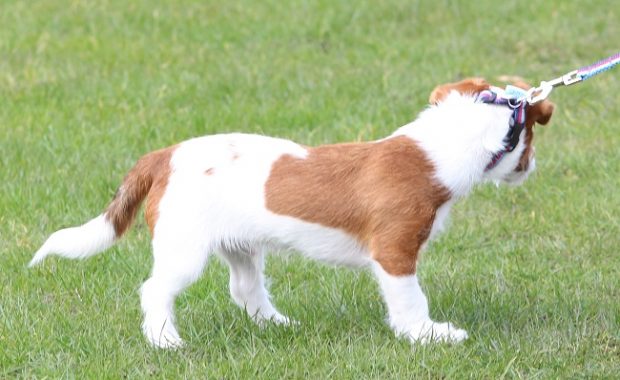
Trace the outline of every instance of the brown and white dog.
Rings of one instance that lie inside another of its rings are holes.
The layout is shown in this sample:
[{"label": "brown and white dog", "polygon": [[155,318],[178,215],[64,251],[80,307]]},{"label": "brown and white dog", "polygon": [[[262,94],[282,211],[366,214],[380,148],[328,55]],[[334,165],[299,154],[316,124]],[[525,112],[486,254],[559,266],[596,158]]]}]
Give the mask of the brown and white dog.
[{"label": "brown and white dog", "polygon": [[144,314],[143,331],[150,343],[159,347],[178,347],[182,341],[174,325],[173,301],[181,291],[199,278],[210,254],[217,253],[230,265],[230,291],[233,299],[257,321],[291,322],[271,304],[263,273],[264,256],[269,250],[292,249],[312,258],[336,264],[372,268],[384,296],[393,330],[415,342],[442,341],[457,342],[466,338],[468,333],[449,324],[430,320],[427,300],[418,283],[416,264],[420,252],[443,225],[453,203],[465,195],[478,183],[486,181],[521,183],[534,168],[533,124],[547,124],[554,106],[546,101],[527,108],[526,125],[515,148],[489,170],[488,164],[504,146],[512,111],[507,107],[476,102],[476,94],[491,87],[482,79],[469,79],[460,82],[439,86],[431,93],[430,105],[415,121],[400,128],[390,136],[377,141],[306,147],[287,140],[247,134],[226,134],[200,137],[144,155],[127,175],[112,202],[102,214],[81,226],[58,231],[51,235],[29,264],[37,264],[51,253],[70,258],[85,258],[109,248],[130,226],[143,199],[147,198],[145,216],[151,231],[154,260],[152,275],[141,287],[141,304]]}]

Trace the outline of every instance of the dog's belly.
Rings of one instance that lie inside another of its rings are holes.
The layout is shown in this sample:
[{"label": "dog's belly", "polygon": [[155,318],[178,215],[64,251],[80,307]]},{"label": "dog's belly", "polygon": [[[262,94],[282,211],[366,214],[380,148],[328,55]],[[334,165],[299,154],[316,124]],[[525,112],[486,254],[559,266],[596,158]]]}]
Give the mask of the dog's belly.
[{"label": "dog's belly", "polygon": [[370,262],[369,252],[355,238],[341,230],[304,221],[293,217],[276,214],[265,208],[265,184],[274,161],[285,154],[293,155],[301,158],[305,157],[305,149],[290,141],[250,135],[220,135],[196,139],[182,144],[172,158],[173,171],[159,206],[159,217],[154,228],[154,240],[196,239],[205,241],[201,245],[207,251],[222,249],[240,249],[247,250],[260,246],[283,248],[296,250],[308,257],[334,264],[353,266],[364,266]]},{"label": "dog's belly", "polygon": [[268,241],[273,242],[276,246],[295,250],[310,258],[335,265],[342,265],[352,267],[362,267],[370,264],[370,255],[368,249],[345,231],[299,220],[295,218],[272,214],[265,219],[270,221],[258,228],[263,230],[258,233]]}]

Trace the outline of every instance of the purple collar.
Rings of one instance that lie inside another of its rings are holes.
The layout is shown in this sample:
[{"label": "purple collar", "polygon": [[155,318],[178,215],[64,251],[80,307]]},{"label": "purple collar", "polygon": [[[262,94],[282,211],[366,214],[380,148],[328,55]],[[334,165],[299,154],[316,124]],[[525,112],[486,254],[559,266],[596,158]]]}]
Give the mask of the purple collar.
[{"label": "purple collar", "polygon": [[488,104],[507,106],[514,111],[509,121],[509,129],[507,134],[504,139],[504,145],[503,149],[495,153],[489,163],[485,168],[485,172],[491,170],[499,163],[506,153],[512,152],[515,149],[519,142],[520,135],[525,126],[525,109],[527,102],[523,99],[505,98],[490,90],[484,90],[478,94],[476,101]]}]

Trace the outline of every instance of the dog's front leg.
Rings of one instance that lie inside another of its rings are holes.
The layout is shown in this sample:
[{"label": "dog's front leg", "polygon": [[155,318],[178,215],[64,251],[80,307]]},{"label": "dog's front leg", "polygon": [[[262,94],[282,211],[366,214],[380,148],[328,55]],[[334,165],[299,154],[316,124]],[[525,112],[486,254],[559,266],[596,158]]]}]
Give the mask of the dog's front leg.
[{"label": "dog's front leg", "polygon": [[379,283],[388,309],[390,325],[397,335],[406,336],[411,342],[427,343],[432,341],[451,342],[457,342],[467,339],[467,331],[454,327],[451,323],[440,323],[434,322],[430,319],[427,299],[420,287],[416,274],[402,275],[393,275],[387,272],[379,262],[373,263],[373,269]]}]

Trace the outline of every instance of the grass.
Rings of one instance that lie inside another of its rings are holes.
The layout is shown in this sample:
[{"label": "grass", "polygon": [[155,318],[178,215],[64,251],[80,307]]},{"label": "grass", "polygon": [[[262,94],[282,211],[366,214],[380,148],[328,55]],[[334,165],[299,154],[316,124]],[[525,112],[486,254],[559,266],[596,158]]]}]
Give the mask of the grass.
[{"label": "grass", "polygon": [[620,149],[620,71],[616,70],[551,95],[558,107],[550,125],[537,131],[538,173],[521,188],[481,187],[454,209],[451,228],[424,255],[420,273],[435,319],[452,321],[471,332],[465,344],[414,346],[395,338],[383,322],[385,311],[376,286],[369,273],[329,268],[294,257],[271,257],[268,264],[276,306],[302,323],[297,328],[257,327],[228,298],[226,268],[214,259],[202,280],[178,298],[179,329],[189,345],[173,353],[149,348],[141,335],[137,290],[150,270],[149,235],[142,219],[119,245],[108,252],[86,261],[48,260],[39,268],[27,271],[26,264],[47,235],[61,227],[82,223],[103,210],[126,171],[143,153],[203,134],[237,131],[275,135],[310,144],[381,138],[417,115],[434,85],[466,76],[520,75],[532,82],[547,79],[617,52],[620,10],[614,0],[583,4],[571,1],[496,2],[396,1],[195,2],[191,1],[4,1],[0,10],[0,378],[616,378],[620,372]]}]

